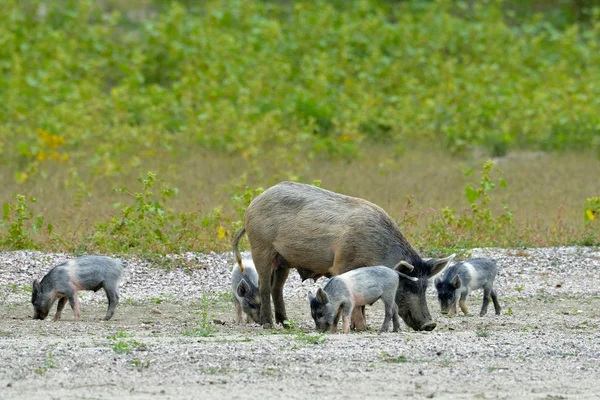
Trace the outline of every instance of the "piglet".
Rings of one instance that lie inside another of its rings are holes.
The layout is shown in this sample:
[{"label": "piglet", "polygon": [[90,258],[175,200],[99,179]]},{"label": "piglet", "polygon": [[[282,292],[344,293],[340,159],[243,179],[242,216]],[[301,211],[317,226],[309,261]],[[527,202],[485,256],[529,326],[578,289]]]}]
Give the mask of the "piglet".
[{"label": "piglet", "polygon": [[381,298],[385,307],[385,317],[379,333],[388,332],[391,319],[393,323],[393,331],[397,332],[399,328],[398,308],[395,301],[396,294],[399,284],[399,279],[408,279],[417,282],[417,278],[411,277],[400,272],[395,269],[401,267],[406,271],[409,264],[401,262],[393,269],[383,266],[362,267],[331,278],[323,288],[319,288],[314,296],[312,292],[307,293],[311,308],[311,313],[316,325],[316,330],[336,332],[340,314],[342,315],[343,333],[348,333],[350,329],[350,319],[353,309],[360,306],[371,305]]},{"label": "piglet", "polygon": [[74,312],[74,318],[77,322],[80,318],[77,292],[81,290],[91,290],[95,292],[104,287],[108,300],[108,309],[104,320],[109,320],[113,315],[118,302],[118,287],[123,275],[123,269],[122,262],[113,258],[105,256],[86,256],[67,261],[54,267],[40,281],[34,279],[32,287],[32,302],[34,309],[34,319],[46,319],[54,302],[58,299],[58,306],[53,321],[59,321],[67,299]]},{"label": "piglet", "polygon": [[435,286],[437,290],[442,314],[447,314],[453,317],[457,312],[457,301],[465,316],[468,312],[466,302],[467,298],[471,291],[483,288],[483,304],[480,312],[480,316],[484,316],[487,312],[490,296],[494,305],[496,315],[500,315],[501,309],[496,293],[493,287],[495,278],[497,274],[497,265],[494,260],[486,258],[472,258],[456,264],[446,269],[440,278],[435,278]]},{"label": "piglet", "polygon": [[251,257],[242,258],[240,257],[237,262],[233,264],[231,283],[233,301],[236,313],[236,321],[241,324],[242,318],[242,310],[246,315],[246,321],[250,323],[250,319],[255,322],[260,322],[260,297],[258,287],[258,275]]}]

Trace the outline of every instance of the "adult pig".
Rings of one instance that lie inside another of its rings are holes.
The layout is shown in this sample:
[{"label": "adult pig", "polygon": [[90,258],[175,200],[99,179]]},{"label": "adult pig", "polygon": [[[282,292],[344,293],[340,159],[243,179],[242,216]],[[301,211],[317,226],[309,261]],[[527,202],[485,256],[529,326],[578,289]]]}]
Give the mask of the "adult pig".
[{"label": "adult pig", "polygon": [[[274,303],[276,322],[283,324],[287,319],[283,297],[283,286],[289,274],[289,268],[296,268],[315,279],[321,276],[331,277],[360,267],[380,265],[392,268],[404,260],[405,269],[400,271],[417,278],[416,282],[405,279],[400,282],[396,295],[397,312],[407,325],[416,330],[433,330],[436,325],[431,318],[425,295],[429,278],[440,272],[455,255],[440,259],[423,260],[410,245],[393,220],[382,208],[365,200],[339,194],[310,185],[290,182],[282,182],[268,189],[254,199],[245,211],[244,228],[236,235],[235,244],[246,231],[259,278],[259,288],[261,299],[260,323],[267,327],[272,326],[271,295]],[[353,318],[358,328],[362,314],[353,313]]]}]

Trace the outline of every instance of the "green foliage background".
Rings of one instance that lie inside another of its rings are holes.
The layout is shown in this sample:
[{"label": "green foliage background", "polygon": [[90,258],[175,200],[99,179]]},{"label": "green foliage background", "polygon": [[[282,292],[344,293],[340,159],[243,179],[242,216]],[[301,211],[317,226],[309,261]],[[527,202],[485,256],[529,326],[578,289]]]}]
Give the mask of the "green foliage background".
[{"label": "green foliage background", "polygon": [[[479,147],[495,157],[513,150],[600,150],[600,9],[588,3],[573,10],[560,1],[538,13],[523,9],[524,2],[399,1],[295,2],[244,1],[240,0],[194,2],[0,0],[0,26],[0,168],[19,184],[43,185],[49,174],[60,174],[64,183],[56,189],[88,196],[93,190],[95,179],[146,174],[143,168],[157,159],[169,158],[174,174],[183,173],[173,160],[190,158],[200,150],[239,157],[247,162],[249,174],[229,191],[240,197],[248,180],[264,185],[280,177],[261,167],[261,160],[268,159],[276,169],[284,168],[293,175],[316,159],[360,159],[365,146],[381,144],[401,155],[409,142],[440,143],[447,151],[460,155]],[[239,206],[233,202],[223,216],[221,207],[201,215],[176,213],[165,220],[160,207],[150,207],[160,226],[150,229],[152,242],[166,240],[158,231],[183,218],[205,228],[239,225]],[[141,244],[107,245],[116,225],[106,216],[98,217],[101,234],[89,232],[80,240],[89,244],[94,236],[100,248],[118,251]],[[229,228],[221,244],[209,240],[208,248],[221,248],[231,233]]]}]

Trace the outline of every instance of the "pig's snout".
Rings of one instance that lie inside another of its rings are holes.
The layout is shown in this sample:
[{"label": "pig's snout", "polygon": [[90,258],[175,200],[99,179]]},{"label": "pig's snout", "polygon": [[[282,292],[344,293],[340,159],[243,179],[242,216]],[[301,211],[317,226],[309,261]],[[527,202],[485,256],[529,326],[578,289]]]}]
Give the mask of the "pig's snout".
[{"label": "pig's snout", "polygon": [[429,321],[421,326],[420,330],[425,331],[431,331],[435,329],[437,325],[435,322],[431,321]]}]

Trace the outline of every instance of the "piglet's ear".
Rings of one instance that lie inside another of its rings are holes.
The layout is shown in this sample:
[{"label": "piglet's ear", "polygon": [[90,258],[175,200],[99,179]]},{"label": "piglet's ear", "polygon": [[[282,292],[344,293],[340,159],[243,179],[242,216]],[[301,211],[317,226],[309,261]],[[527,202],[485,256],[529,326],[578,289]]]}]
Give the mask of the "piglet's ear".
[{"label": "piglet's ear", "polygon": [[324,292],[322,288],[317,289],[316,298],[319,302],[324,303],[330,302],[329,301],[328,296],[326,292]]},{"label": "piglet's ear", "polygon": [[315,298],[314,293],[313,295],[312,291],[309,291],[308,294],[308,298],[309,302],[312,302]]},{"label": "piglet's ear", "polygon": [[440,285],[441,283],[441,279],[438,277],[436,277],[434,281],[434,284],[436,287]]},{"label": "piglet's ear", "polygon": [[411,273],[414,269],[414,266],[407,262],[403,260],[401,261],[393,268],[397,271],[407,274]]},{"label": "piglet's ear", "polygon": [[40,291],[40,282],[36,279],[35,279],[32,284],[32,287],[33,291],[37,292]]},{"label": "piglet's ear", "polygon": [[451,282],[455,289],[459,289],[462,285],[462,281],[460,277],[461,276],[456,275],[452,280]]},{"label": "piglet's ear", "polygon": [[242,279],[238,285],[236,289],[236,292],[239,297],[244,297],[245,295],[249,290],[250,289],[248,284],[245,279]]}]

